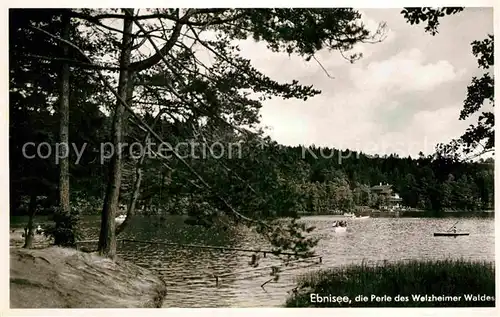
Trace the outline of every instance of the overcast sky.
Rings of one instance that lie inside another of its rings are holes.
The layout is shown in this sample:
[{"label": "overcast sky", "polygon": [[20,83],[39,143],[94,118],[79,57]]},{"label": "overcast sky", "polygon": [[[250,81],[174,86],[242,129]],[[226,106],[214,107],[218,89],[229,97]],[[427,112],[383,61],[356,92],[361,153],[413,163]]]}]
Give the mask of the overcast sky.
[{"label": "overcast sky", "polygon": [[305,62],[300,58],[271,52],[265,48],[265,44],[248,40],[241,44],[242,55],[250,58],[254,66],[275,80],[288,81],[295,79],[306,85],[312,84],[323,93],[306,101],[274,99],[266,102],[262,110],[262,123],[269,127],[268,134],[279,143],[287,145],[309,145],[326,146],[344,149],[360,150],[366,153],[379,154],[397,153],[402,156],[416,156],[420,150],[427,154],[432,153],[437,143],[446,142],[461,135],[470,122],[457,120],[472,76],[481,74],[471,50],[470,43],[475,40],[481,40],[493,31],[493,10],[489,8],[468,8],[457,15],[443,18],[437,36],[425,33],[423,27],[407,24],[398,9],[362,9],[363,19],[370,28],[375,30],[379,22],[387,22],[388,36],[384,42],[376,44],[364,44],[356,48],[353,52],[363,52],[364,58],[351,65],[337,52],[321,51],[317,58],[335,79],[330,79],[315,61]]}]

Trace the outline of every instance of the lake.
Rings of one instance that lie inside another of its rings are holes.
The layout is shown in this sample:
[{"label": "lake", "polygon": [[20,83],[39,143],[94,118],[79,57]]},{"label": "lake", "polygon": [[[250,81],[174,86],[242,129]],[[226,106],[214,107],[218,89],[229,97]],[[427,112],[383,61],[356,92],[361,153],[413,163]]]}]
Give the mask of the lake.
[{"label": "lake", "polygon": [[[338,216],[308,216],[300,219],[316,227],[314,234],[322,238],[315,250],[322,259],[322,264],[308,263],[298,264],[281,273],[280,279],[276,282],[269,282],[262,288],[262,284],[270,279],[270,268],[257,271],[236,274],[222,278],[216,287],[214,275],[248,270],[251,253],[132,243],[126,243],[118,246],[118,256],[155,271],[163,277],[168,286],[168,293],[163,307],[276,307],[284,304],[289,292],[295,285],[295,280],[299,275],[319,269],[366,261],[370,263],[414,259],[460,258],[479,260],[494,261],[494,218],[447,218],[443,219],[429,218],[372,218],[360,220],[348,220],[348,230],[344,233],[336,233],[332,231],[331,225],[334,220],[343,218]],[[250,230],[225,231],[185,225],[183,216],[169,216],[162,220],[154,217],[136,217],[120,238],[188,244],[198,244],[238,248],[261,249],[270,249],[265,240]],[[97,239],[100,217],[86,217],[83,222],[86,239]],[[469,232],[470,236],[454,237],[434,237],[432,233],[445,231],[458,221],[457,226],[459,231]],[[279,263],[271,254],[260,260],[259,268]]]}]

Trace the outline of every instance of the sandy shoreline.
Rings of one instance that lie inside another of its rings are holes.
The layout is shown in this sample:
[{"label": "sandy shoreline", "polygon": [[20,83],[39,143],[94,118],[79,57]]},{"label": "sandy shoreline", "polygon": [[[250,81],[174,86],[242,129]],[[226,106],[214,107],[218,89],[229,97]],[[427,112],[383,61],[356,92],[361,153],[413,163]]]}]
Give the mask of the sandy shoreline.
[{"label": "sandy shoreline", "polygon": [[55,247],[32,249],[24,249],[11,246],[10,251],[10,308],[128,308],[161,307],[163,299],[166,295],[166,286],[163,280],[150,271],[146,269],[120,259],[115,262],[92,253],[84,253],[74,249]]}]

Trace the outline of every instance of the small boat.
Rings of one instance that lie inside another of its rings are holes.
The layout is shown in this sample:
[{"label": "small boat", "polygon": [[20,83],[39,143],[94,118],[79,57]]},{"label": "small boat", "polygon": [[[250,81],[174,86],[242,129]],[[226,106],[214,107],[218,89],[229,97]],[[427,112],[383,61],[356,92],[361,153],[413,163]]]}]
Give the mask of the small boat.
[{"label": "small boat", "polygon": [[467,236],[470,234],[466,232],[459,233],[461,232],[457,232],[457,229],[456,224],[459,222],[457,221],[450,229],[445,232],[436,232],[435,231],[434,236],[450,236],[454,237],[461,236]]},{"label": "small boat", "polygon": [[341,232],[346,232],[346,228],[347,229],[345,221],[334,221],[332,225],[333,227],[334,232],[338,233]]},{"label": "small boat", "polygon": [[337,233],[339,233],[346,232],[347,228],[346,227],[342,227],[338,226],[336,227],[334,227],[334,231]]},{"label": "small boat", "polygon": [[470,234],[468,233],[451,232],[443,232],[439,233],[434,233],[434,236],[454,236],[452,237],[461,236],[467,236]]},{"label": "small boat", "polygon": [[122,215],[124,214],[120,215],[115,218],[115,222],[116,224],[120,224],[124,222],[126,218],[126,215]]},{"label": "small boat", "polygon": [[343,216],[346,217],[355,217],[355,215],[356,214],[352,213],[348,212],[350,213],[344,213]]},{"label": "small boat", "polygon": [[371,217],[369,216],[360,216],[356,217],[353,217],[353,219],[359,219],[357,220],[367,219]]}]

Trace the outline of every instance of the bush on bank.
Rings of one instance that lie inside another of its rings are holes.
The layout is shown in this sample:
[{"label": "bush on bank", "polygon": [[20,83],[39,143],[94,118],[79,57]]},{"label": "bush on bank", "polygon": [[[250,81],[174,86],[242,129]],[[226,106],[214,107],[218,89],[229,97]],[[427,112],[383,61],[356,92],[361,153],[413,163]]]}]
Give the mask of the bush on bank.
[{"label": "bush on bank", "polygon": [[494,263],[480,261],[458,260],[439,260],[437,261],[417,261],[390,263],[382,265],[371,266],[364,263],[322,270],[310,273],[299,278],[297,287],[286,302],[286,307],[495,307],[495,272]]}]

